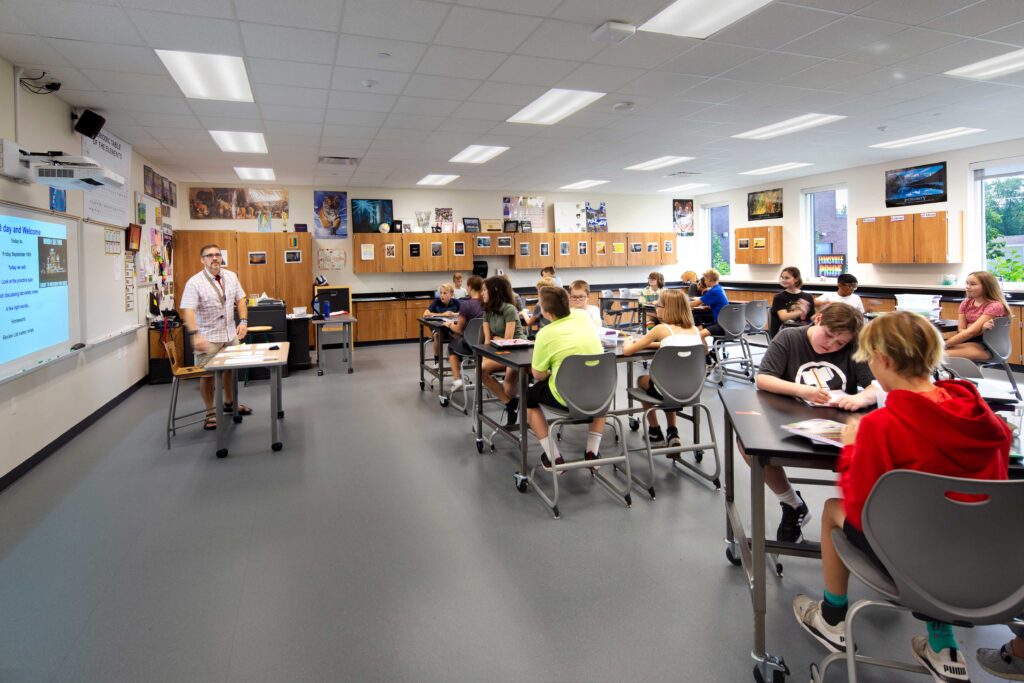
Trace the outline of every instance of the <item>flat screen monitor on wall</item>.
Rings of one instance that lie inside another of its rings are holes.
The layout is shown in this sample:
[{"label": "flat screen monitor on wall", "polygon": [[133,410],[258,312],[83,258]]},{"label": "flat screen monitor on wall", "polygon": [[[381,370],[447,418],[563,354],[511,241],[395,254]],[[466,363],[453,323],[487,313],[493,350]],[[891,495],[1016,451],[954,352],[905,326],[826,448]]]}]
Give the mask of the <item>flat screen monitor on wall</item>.
[{"label": "flat screen monitor on wall", "polygon": [[886,171],[886,207],[899,207],[947,201],[946,162],[942,162]]}]

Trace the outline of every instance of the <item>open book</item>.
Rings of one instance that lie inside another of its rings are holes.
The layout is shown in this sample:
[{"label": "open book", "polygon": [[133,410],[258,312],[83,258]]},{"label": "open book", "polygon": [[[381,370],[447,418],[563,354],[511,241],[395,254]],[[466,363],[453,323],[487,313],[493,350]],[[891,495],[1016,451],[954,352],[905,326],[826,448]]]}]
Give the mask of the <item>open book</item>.
[{"label": "open book", "polygon": [[844,424],[836,421],[824,419],[810,419],[781,426],[783,429],[789,432],[809,439],[815,442],[842,448],[841,433]]},{"label": "open book", "polygon": [[826,403],[812,403],[802,398],[799,399],[805,404],[812,407],[835,407],[839,400],[850,395],[846,391],[839,389],[829,390],[830,400]]}]

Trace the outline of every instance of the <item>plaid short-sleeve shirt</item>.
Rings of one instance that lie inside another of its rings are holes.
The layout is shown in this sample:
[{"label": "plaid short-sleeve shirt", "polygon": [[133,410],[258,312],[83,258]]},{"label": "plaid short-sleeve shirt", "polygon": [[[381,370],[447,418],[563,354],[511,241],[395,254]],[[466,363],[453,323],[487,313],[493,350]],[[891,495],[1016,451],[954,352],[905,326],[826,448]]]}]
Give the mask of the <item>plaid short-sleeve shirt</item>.
[{"label": "plaid short-sleeve shirt", "polygon": [[[235,327],[234,310],[237,300],[245,297],[245,293],[241,286],[237,276],[232,272],[222,268],[219,272],[221,279],[220,283],[212,282],[214,276],[208,276],[205,269],[191,277],[186,284],[181,299],[180,308],[194,310],[199,334],[209,342],[227,342],[235,338]],[[221,286],[224,296],[221,300]]]}]

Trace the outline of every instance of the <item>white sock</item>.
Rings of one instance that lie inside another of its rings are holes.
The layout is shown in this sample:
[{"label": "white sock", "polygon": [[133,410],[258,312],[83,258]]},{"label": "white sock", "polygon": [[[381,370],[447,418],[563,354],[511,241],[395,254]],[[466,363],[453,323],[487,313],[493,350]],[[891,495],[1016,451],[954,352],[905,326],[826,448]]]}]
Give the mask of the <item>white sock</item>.
[{"label": "white sock", "polygon": [[551,445],[550,435],[539,439],[543,452],[549,456],[549,459],[551,459]]},{"label": "white sock", "polygon": [[586,447],[586,451],[591,453],[598,454],[602,437],[602,433],[596,432],[588,432]]},{"label": "white sock", "polygon": [[787,491],[781,494],[777,494],[780,502],[794,508],[798,508],[802,503],[802,501],[791,485]]}]

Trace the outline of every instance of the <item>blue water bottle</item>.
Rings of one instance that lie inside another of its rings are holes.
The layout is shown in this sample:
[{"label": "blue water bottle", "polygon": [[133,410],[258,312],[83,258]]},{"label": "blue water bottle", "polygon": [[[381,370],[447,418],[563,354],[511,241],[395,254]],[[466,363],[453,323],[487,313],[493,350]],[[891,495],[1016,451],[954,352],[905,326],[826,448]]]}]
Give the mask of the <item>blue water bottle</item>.
[{"label": "blue water bottle", "polygon": [[321,313],[324,319],[328,319],[331,313],[330,308],[330,302],[326,299],[321,301]]}]

